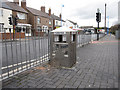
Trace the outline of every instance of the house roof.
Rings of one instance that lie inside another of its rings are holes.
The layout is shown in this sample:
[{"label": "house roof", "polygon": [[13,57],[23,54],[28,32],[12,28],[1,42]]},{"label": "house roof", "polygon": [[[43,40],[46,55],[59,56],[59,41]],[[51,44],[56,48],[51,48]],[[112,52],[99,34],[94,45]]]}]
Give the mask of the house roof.
[{"label": "house roof", "polygon": [[76,25],[78,24],[70,20],[67,20],[70,22],[74,24],[75,25]]},{"label": "house roof", "polygon": [[2,8],[8,9],[12,10],[12,8],[11,8],[4,2],[2,2]]},{"label": "house roof", "polygon": [[27,11],[22,8],[22,7],[17,4],[13,3],[15,2],[10,2],[8,1],[6,2],[2,2],[2,8],[9,9],[15,11],[23,12],[24,13],[29,13]]},{"label": "house roof", "polygon": [[27,6],[27,10],[31,12],[33,14],[37,16],[39,16],[47,18],[52,19],[48,14],[43,12],[39,10],[28,7]]},{"label": "house roof", "polygon": [[53,20],[57,20],[61,21],[60,17],[57,16],[53,14],[51,14],[51,18],[52,16]]},{"label": "house roof", "polygon": [[[53,14],[50,16],[54,19],[52,20],[57,20],[61,21],[61,20],[61,18]],[[65,22],[63,19],[62,21]]]}]

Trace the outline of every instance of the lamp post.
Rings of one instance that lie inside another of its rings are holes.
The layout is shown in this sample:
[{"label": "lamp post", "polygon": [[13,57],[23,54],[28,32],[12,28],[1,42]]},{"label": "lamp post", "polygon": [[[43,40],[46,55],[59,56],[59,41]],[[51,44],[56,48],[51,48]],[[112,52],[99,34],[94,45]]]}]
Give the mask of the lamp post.
[{"label": "lamp post", "polygon": [[107,16],[108,20],[107,32],[107,36],[109,33],[109,16]]},{"label": "lamp post", "polygon": [[107,4],[105,2],[105,25],[104,29],[105,27],[105,32],[107,32],[106,27],[106,10]]},{"label": "lamp post", "polygon": [[62,26],[62,8],[65,6],[63,5],[62,4],[61,11],[61,28]]}]

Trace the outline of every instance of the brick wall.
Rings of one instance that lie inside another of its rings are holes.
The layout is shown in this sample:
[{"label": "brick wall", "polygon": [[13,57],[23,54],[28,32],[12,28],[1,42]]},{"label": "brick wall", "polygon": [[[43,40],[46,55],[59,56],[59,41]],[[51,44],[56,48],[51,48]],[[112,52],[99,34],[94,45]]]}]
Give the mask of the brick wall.
[{"label": "brick wall", "polygon": [[39,24],[37,23],[37,19],[36,20],[36,22],[37,26],[41,26],[42,27],[44,25],[49,27],[47,28],[52,28],[52,19],[51,22],[51,26],[49,23],[49,18],[41,17],[40,16],[36,17],[37,18],[39,17],[41,20],[41,23]]},{"label": "brick wall", "polygon": [[44,32],[35,32],[36,34],[36,36],[44,36]]},{"label": "brick wall", "polygon": [[20,33],[22,34],[18,33],[14,33],[16,34],[10,33],[0,33],[0,39],[4,39],[2,40],[9,39],[13,39],[13,34],[14,36],[14,38],[17,39],[21,38],[25,38],[25,33]]}]

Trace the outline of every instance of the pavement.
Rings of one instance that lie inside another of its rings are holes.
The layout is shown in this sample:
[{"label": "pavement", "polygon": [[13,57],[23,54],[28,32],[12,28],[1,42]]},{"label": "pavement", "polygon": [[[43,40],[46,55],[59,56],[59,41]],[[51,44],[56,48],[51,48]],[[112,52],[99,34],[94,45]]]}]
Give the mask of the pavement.
[{"label": "pavement", "polygon": [[89,44],[77,49],[77,62],[75,66],[71,68],[59,68],[51,67],[49,64],[45,63],[39,66],[35,67],[31,69],[21,73],[15,76],[5,80],[3,80],[2,85],[3,88],[118,88],[118,42],[113,35],[108,35],[98,41],[94,41],[90,44]]}]

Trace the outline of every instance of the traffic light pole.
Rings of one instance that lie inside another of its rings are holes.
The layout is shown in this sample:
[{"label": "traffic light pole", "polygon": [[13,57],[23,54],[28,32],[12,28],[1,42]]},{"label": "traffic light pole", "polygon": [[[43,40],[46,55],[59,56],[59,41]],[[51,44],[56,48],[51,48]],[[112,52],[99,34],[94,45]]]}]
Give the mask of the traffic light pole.
[{"label": "traffic light pole", "polygon": [[[99,32],[97,29],[97,42],[99,39]],[[99,21],[98,23],[98,28],[99,30]]]},{"label": "traffic light pole", "polygon": [[13,41],[15,37],[14,38],[15,32],[15,25],[13,25]]},{"label": "traffic light pole", "polygon": [[13,41],[15,38],[14,35],[15,37],[15,32],[16,26],[18,22],[18,20],[17,22],[18,18],[13,16],[12,14],[12,17],[7,18],[9,19],[9,24],[12,25],[13,25]]},{"label": "traffic light pole", "polygon": [[99,29],[98,31],[99,27],[99,23],[101,22],[101,14],[99,8],[97,10],[96,16],[96,20],[98,24],[97,33],[97,42],[99,39]]}]

